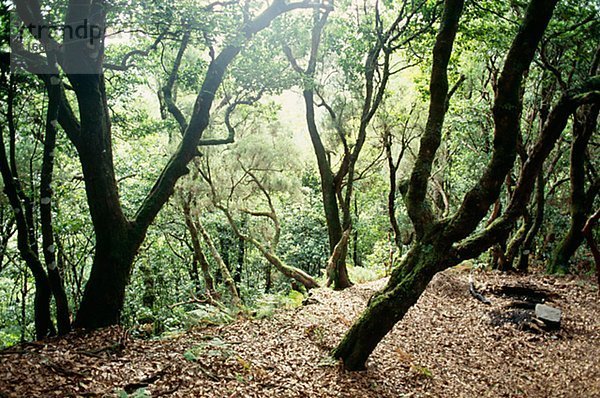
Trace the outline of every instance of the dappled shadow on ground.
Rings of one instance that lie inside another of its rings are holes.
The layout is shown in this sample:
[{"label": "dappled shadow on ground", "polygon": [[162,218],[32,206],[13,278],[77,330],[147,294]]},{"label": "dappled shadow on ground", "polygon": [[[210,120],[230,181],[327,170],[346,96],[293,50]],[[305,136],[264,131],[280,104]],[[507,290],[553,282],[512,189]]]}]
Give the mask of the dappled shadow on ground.
[{"label": "dappled shadow on ground", "polygon": [[[367,372],[347,373],[327,355],[364,307],[371,293],[385,284],[383,280],[355,286],[339,293],[326,289],[316,290],[307,305],[296,309],[279,311],[270,319],[257,320],[241,319],[230,325],[199,328],[172,338],[159,340],[135,340],[117,327],[87,334],[75,333],[63,339],[14,347],[0,352],[0,396],[18,397],[115,396],[144,387],[150,396],[197,397],[476,397],[600,397],[600,321],[596,287],[590,283],[572,278],[556,278],[538,275],[520,276],[489,273],[476,275],[478,289],[493,302],[486,306],[468,294],[468,273],[459,269],[447,270],[435,278],[417,304],[384,340],[369,361]],[[495,322],[493,317],[515,311],[513,296],[500,294],[504,286],[525,286],[549,293],[544,299],[563,310],[564,320],[560,331],[532,333],[511,322]]]}]

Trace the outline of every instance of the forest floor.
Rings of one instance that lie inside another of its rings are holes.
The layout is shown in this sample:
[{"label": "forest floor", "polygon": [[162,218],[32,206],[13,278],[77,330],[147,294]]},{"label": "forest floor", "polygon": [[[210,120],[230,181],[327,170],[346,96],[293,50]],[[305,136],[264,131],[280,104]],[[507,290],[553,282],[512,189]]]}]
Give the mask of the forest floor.
[{"label": "forest floor", "polygon": [[[371,357],[365,372],[347,372],[327,355],[363,308],[369,296],[384,285],[384,280],[357,285],[340,292],[323,289],[315,289],[307,304],[294,309],[279,310],[268,319],[240,319],[229,325],[200,327],[170,338],[157,340],[134,339],[117,327],[86,334],[79,332],[64,338],[9,348],[0,352],[0,397],[96,397],[125,396],[139,388],[146,387],[129,396],[217,397],[600,397],[600,307],[597,287],[590,281],[572,277],[557,278],[537,274],[525,276],[479,273],[475,277],[478,288],[493,303],[485,305],[468,294],[469,272],[458,267],[437,275],[417,304],[382,342]],[[549,304],[563,310],[563,321],[560,330],[546,333],[528,323],[530,312],[509,306],[524,298],[500,294],[504,286],[527,286],[546,296]]]}]

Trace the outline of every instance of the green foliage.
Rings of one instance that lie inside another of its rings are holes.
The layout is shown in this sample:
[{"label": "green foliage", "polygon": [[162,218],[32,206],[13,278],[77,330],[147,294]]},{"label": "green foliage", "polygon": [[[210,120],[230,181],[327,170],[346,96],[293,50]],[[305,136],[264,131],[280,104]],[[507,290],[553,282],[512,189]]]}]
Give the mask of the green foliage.
[{"label": "green foliage", "polygon": [[286,207],[282,213],[283,225],[283,231],[278,249],[283,255],[284,261],[313,275],[320,275],[320,269],[324,267],[327,261],[329,248],[327,235],[326,222],[321,207],[320,200],[314,192],[307,188],[305,190],[304,201]]},{"label": "green foliage", "polygon": [[380,279],[386,275],[386,269],[384,266],[380,265],[369,267],[360,267],[348,265],[348,272],[351,280],[356,283],[364,283]]},{"label": "green foliage", "polygon": [[261,319],[272,317],[278,308],[286,308],[288,309],[300,307],[305,297],[303,293],[291,289],[287,294],[283,292],[275,294],[266,294],[262,296],[262,298],[257,301],[254,313],[254,318]]},{"label": "green foliage", "polygon": [[[316,118],[333,171],[337,170],[344,150],[340,131],[353,149],[365,94],[365,58],[377,41],[374,4],[341,0],[323,30],[314,79],[302,79],[290,66],[281,46],[287,45],[303,69],[310,53],[313,10],[284,14],[247,44],[226,72],[202,139],[227,137],[230,132],[225,123],[228,107],[238,101],[228,120],[235,131],[235,143],[198,149],[203,154],[189,165],[190,173],[179,181],[172,200],[160,211],[136,257],[120,321],[143,337],[164,336],[199,325],[234,322],[237,313],[227,308],[230,292],[205,242],[200,242],[219,301],[213,306],[183,218],[182,199],[190,197],[193,218],[203,223],[235,280],[245,311],[259,318],[272,316],[278,308],[298,308],[305,296],[292,289],[290,281],[276,271],[250,242],[241,243],[215,202],[228,208],[240,230],[267,246],[274,244],[275,228],[270,220],[247,213],[270,211],[266,196],[242,168],[251,169],[269,194],[282,228],[275,252],[286,263],[320,278],[330,255],[319,175],[305,124],[304,104],[298,91],[311,87],[338,113],[334,121],[322,105],[316,108]],[[130,220],[164,168],[170,154],[180,145],[180,128],[159,97],[166,85],[185,31],[191,35],[173,87],[173,98],[188,121],[212,56],[228,44],[240,44],[239,26],[265,6],[260,2],[221,4],[210,10],[190,0],[133,2],[113,0],[106,18],[111,31],[128,31],[106,39],[105,63],[117,65],[134,49],[148,54],[132,56],[124,70],[106,69],[106,100],[110,110],[112,151],[121,204]],[[431,50],[441,2],[427,1],[404,35],[415,39],[395,50],[391,60],[394,69],[357,164],[352,211],[352,233],[348,255],[350,277],[356,284],[383,277],[397,264],[408,246],[395,247],[387,213],[388,175],[381,142],[382,130],[389,128],[393,136],[395,157],[400,151],[402,134],[408,132],[413,138],[398,169],[398,183],[409,178],[427,113]],[[526,3],[484,0],[467,3],[449,69],[449,86],[466,77],[451,98],[427,196],[437,216],[444,216],[442,190],[446,195],[450,215],[460,207],[463,195],[474,186],[490,157],[493,144],[492,108],[496,83],[508,47]],[[563,90],[557,82],[556,70],[569,88],[587,77],[596,49],[600,28],[597,2],[568,0],[560,2],[523,87],[522,135],[524,148],[529,149],[539,134],[541,103],[554,104]],[[77,311],[90,271],[96,244],[78,152],[60,128],[55,156],[52,213],[62,275],[71,309]],[[14,84],[15,159],[25,194],[33,198],[34,240],[40,242],[38,194],[47,96],[43,83],[34,75],[16,74],[9,77]],[[33,303],[35,281],[18,254],[16,236],[12,234],[2,252],[0,267],[0,348],[33,338]],[[563,152],[547,177],[545,222],[535,245],[539,260],[546,260],[569,225],[569,182],[568,146],[574,137],[569,123],[557,152]],[[419,4],[386,0],[378,4],[383,27],[388,26],[402,8],[411,9]],[[3,82],[0,119],[6,150],[10,149],[8,125],[8,92]],[[396,191],[396,215],[403,237],[413,231],[400,194]],[[51,21],[59,21],[66,13],[65,2],[50,0],[43,15]],[[599,166],[597,137],[588,150],[588,182]],[[3,195],[0,201],[0,224],[2,235],[14,212]],[[2,48],[8,50],[6,30],[9,12],[2,13]],[[589,253],[582,248],[575,257],[589,273]],[[65,93],[78,117],[77,100],[69,86]],[[215,187],[212,191],[200,173],[209,173]],[[417,366],[416,371],[431,378],[430,370]],[[509,195],[504,186],[500,199],[504,206]],[[522,166],[519,160],[512,173],[515,177]],[[129,396],[147,396],[144,389]],[[543,90],[554,87],[545,99]]]}]

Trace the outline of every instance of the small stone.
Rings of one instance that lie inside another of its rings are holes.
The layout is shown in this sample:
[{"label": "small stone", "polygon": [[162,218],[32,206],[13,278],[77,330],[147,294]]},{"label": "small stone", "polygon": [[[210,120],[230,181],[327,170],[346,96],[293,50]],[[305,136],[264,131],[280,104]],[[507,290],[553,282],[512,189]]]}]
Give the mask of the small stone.
[{"label": "small stone", "polygon": [[537,304],[535,308],[535,314],[537,318],[541,320],[550,328],[559,328],[561,320],[562,315],[562,311],[560,309],[556,308],[543,304]]}]

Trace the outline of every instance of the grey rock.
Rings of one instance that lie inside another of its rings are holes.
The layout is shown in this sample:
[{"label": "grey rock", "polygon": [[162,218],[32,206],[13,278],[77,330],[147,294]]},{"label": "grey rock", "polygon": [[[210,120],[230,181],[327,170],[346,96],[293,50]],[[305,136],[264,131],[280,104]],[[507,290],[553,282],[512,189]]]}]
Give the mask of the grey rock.
[{"label": "grey rock", "polygon": [[542,304],[537,304],[535,307],[535,316],[539,319],[543,321],[549,328],[559,328],[562,316],[562,312],[560,309],[552,307],[548,305]]}]

